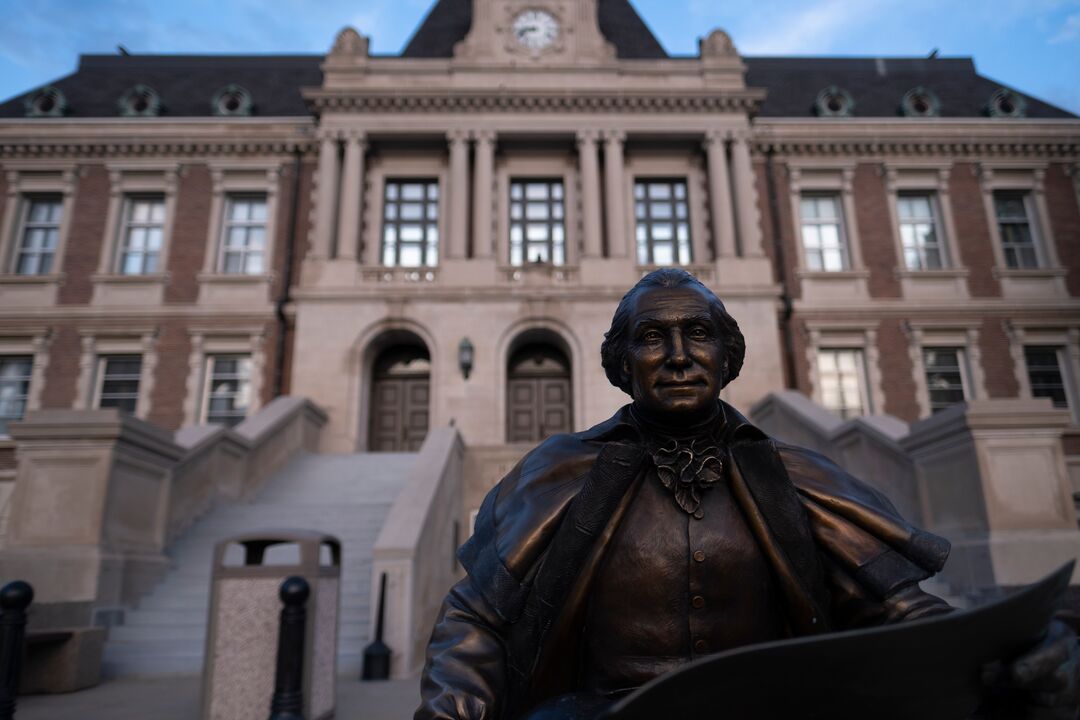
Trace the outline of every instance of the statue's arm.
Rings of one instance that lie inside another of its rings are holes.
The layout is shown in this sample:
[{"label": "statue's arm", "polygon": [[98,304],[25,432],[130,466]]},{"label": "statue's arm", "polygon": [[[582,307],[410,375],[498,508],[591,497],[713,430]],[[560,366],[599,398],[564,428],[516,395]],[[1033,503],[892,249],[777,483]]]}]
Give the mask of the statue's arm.
[{"label": "statue's arm", "polygon": [[944,600],[922,590],[917,583],[910,583],[881,596],[856,581],[836,563],[826,561],[825,568],[831,591],[834,624],[837,630],[842,630],[876,626],[921,619],[949,612],[955,609]]},{"label": "statue's arm", "polygon": [[443,602],[428,648],[421,686],[422,702],[413,720],[495,720],[499,715],[498,699],[504,694],[506,685],[504,637],[506,623],[501,620],[466,578],[452,588]]}]

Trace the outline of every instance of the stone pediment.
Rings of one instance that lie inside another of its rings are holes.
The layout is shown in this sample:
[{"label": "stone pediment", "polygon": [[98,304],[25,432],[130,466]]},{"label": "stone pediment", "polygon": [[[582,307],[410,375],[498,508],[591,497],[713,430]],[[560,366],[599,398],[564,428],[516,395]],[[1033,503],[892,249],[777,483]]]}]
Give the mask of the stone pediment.
[{"label": "stone pediment", "polygon": [[471,29],[464,39],[454,46],[454,59],[456,63],[487,65],[598,65],[613,62],[616,57],[615,47],[602,34],[599,26],[597,0],[474,0]]}]

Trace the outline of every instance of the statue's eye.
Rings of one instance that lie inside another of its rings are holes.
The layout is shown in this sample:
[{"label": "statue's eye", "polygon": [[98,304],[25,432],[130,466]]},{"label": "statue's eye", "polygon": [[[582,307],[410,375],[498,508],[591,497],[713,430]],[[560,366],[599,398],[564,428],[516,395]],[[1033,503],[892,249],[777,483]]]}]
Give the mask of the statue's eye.
[{"label": "statue's eye", "polygon": [[655,330],[648,330],[640,338],[642,342],[650,344],[661,342],[663,341],[663,335],[659,332]]},{"label": "statue's eye", "polygon": [[709,334],[707,330],[700,326],[694,326],[690,330],[688,334],[691,339],[698,340],[706,340],[709,338]]}]

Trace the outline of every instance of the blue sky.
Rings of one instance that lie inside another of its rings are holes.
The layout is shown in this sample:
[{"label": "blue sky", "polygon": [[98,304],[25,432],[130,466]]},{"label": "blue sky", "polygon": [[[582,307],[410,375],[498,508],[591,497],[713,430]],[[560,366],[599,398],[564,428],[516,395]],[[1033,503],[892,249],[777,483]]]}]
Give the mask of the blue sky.
[{"label": "blue sky", "polygon": [[[698,37],[719,26],[728,31],[742,53],[758,55],[818,55],[925,56],[936,47],[942,56],[973,56],[981,74],[1080,114],[1080,0],[631,0],[670,53],[694,54]],[[112,53],[120,43],[134,53],[324,53],[341,26],[352,25],[371,38],[375,53],[399,52],[434,0],[187,0],[173,4],[158,0],[0,0],[0,99],[6,99],[74,71],[79,53]]]}]

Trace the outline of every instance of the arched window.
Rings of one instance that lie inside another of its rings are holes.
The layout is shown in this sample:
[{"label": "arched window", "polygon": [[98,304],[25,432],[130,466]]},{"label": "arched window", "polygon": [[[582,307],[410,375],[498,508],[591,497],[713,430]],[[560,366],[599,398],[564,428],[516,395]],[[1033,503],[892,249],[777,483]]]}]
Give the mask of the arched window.
[{"label": "arched window", "polygon": [[378,452],[413,452],[419,450],[427,434],[429,422],[430,382],[430,357],[426,348],[419,344],[395,344],[387,347],[378,354],[374,363],[370,397],[368,450]]},{"label": "arched window", "polygon": [[536,442],[555,434],[568,432],[572,429],[571,374],[569,361],[566,354],[551,342],[530,342],[519,346],[509,357],[507,379],[507,442]]}]

